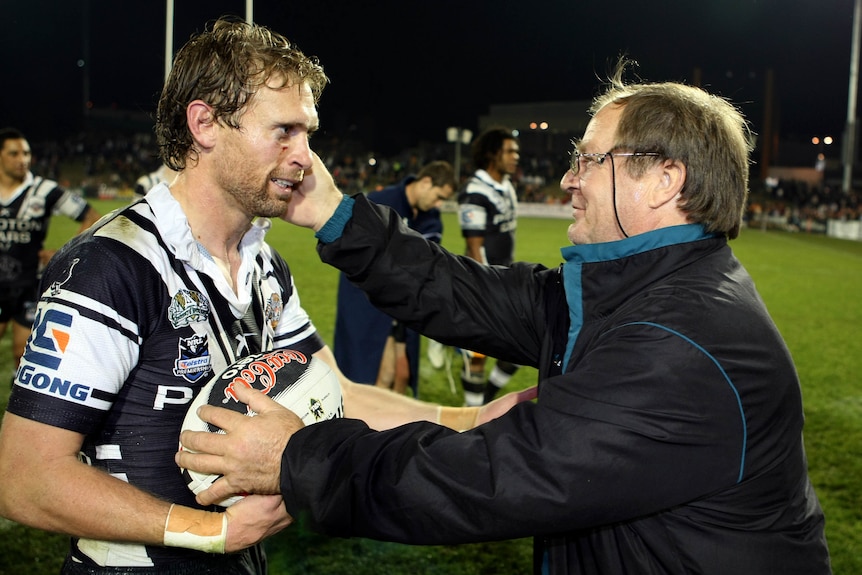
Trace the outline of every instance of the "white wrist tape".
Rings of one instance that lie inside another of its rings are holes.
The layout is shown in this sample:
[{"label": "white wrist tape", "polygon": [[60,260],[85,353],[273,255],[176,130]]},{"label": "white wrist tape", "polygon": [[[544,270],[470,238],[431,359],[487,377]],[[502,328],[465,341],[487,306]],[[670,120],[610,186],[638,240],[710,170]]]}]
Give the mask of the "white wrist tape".
[{"label": "white wrist tape", "polygon": [[448,427],[457,431],[464,431],[475,427],[479,414],[479,407],[457,407],[439,406],[437,410],[436,422],[441,425]]},{"label": "white wrist tape", "polygon": [[170,547],[179,547],[220,554],[225,552],[228,519],[226,513],[210,512],[172,504],[167,517],[164,532],[164,545]]}]

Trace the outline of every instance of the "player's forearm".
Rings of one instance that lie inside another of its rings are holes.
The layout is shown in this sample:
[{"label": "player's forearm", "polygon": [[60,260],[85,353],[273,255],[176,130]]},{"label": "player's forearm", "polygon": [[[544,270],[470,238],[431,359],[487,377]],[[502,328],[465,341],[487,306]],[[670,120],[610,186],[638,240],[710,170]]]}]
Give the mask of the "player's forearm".
[{"label": "player's forearm", "polygon": [[350,383],[345,396],[345,417],[361,419],[374,429],[379,430],[389,429],[415,421],[427,421],[440,424],[459,431],[472,428],[476,424],[479,407],[442,407],[438,405],[421,401],[375,386]]},{"label": "player's forearm", "polygon": [[101,471],[86,465],[71,457],[62,460],[44,461],[38,468],[20,469],[16,481],[3,480],[2,514],[15,521],[40,529],[93,539],[134,542],[148,544],[162,544],[165,521],[170,504],[159,500]]}]

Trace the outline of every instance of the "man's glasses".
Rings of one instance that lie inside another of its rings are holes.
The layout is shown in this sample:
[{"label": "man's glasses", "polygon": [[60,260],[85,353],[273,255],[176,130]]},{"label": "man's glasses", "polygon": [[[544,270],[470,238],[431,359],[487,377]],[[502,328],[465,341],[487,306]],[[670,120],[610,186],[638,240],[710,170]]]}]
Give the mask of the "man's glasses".
[{"label": "man's glasses", "polygon": [[634,152],[617,152],[595,153],[580,153],[576,151],[571,153],[570,166],[573,175],[577,176],[581,170],[581,163],[585,165],[591,162],[601,166],[607,158],[620,157],[647,156],[660,156],[660,153]]}]

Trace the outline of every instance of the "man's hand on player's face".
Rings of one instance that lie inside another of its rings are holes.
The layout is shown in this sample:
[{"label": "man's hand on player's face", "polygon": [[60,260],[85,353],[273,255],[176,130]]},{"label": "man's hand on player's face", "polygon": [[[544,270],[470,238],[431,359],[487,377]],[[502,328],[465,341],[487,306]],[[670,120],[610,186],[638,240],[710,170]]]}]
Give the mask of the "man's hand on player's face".
[{"label": "man's hand on player's face", "polygon": [[312,168],[304,173],[303,181],[296,187],[291,195],[286,212],[282,216],[283,220],[301,227],[307,227],[317,231],[328,221],[343,198],[343,194],[338,190],[331,175],[318,155],[312,152],[313,161]]},{"label": "man's hand on player's face", "polygon": [[202,473],[224,475],[208,489],[197,494],[197,501],[204,505],[212,504],[233,495],[247,493],[270,494],[279,493],[279,485],[282,453],[290,437],[304,425],[300,418],[262,393],[245,386],[236,386],[237,398],[258,414],[252,417],[227,409],[205,405],[199,408],[198,415],[204,420],[222,429],[224,433],[184,431],[179,438],[184,448],[176,454],[175,460],[179,466]]}]

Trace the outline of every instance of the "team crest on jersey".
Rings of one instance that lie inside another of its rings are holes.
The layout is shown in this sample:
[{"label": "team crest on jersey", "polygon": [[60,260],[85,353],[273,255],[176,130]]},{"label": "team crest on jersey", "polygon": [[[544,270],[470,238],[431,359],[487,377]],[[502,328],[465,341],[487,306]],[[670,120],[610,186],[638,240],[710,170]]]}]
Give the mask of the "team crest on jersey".
[{"label": "team crest on jersey", "polygon": [[179,358],[175,360],[174,375],[181,376],[189,382],[194,382],[211,370],[212,363],[208,348],[207,335],[196,335],[186,338],[180,338],[178,343],[179,351]]},{"label": "team crest on jersey", "polygon": [[26,206],[26,217],[35,218],[42,218],[45,214],[45,209],[46,205],[44,199],[35,197],[31,197]]},{"label": "team crest on jersey", "polygon": [[172,326],[176,329],[190,325],[192,323],[207,321],[209,313],[209,303],[207,298],[199,292],[185,289],[180,289],[173,297],[168,309],[168,317]]},{"label": "team crest on jersey", "polygon": [[270,325],[273,330],[275,330],[283,311],[283,303],[279,294],[274,292],[270,296],[266,304],[264,312],[266,322]]}]

